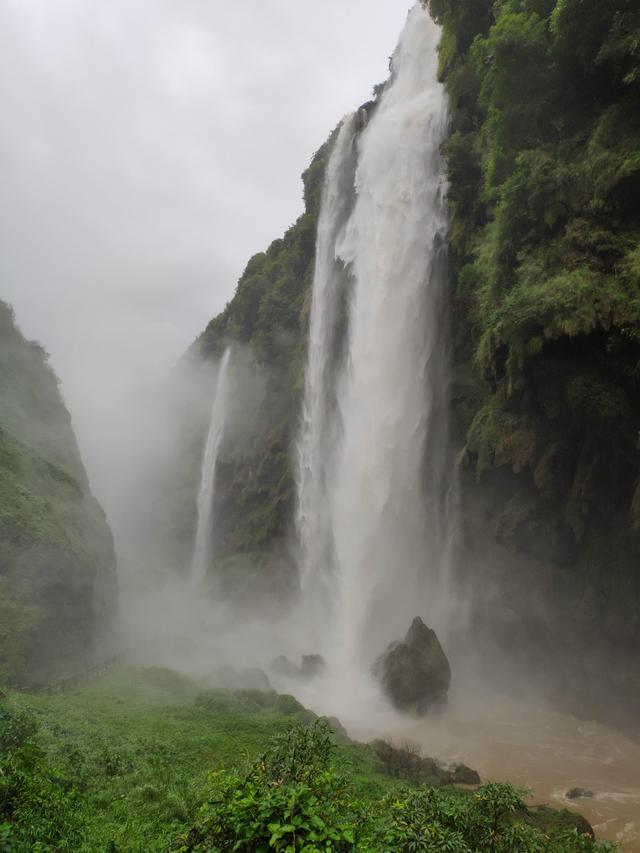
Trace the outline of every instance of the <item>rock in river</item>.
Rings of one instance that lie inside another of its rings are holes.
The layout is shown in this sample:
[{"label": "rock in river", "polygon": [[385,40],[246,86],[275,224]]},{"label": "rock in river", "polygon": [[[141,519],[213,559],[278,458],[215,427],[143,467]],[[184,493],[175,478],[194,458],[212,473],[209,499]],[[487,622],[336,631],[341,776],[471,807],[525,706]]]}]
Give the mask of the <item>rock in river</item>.
[{"label": "rock in river", "polygon": [[396,708],[401,711],[423,715],[432,708],[442,706],[446,703],[451,677],[449,662],[434,631],[427,627],[420,618],[416,616],[403,642],[392,643],[374,664],[373,673],[379,681],[384,692]]}]

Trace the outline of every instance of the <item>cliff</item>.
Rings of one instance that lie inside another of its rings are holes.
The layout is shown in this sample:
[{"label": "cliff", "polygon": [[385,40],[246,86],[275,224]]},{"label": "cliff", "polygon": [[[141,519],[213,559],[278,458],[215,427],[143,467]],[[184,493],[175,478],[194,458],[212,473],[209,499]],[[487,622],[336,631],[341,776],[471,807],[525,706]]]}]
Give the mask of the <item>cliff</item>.
[{"label": "cliff", "polygon": [[[481,645],[497,645],[517,671],[538,676],[545,687],[568,698],[582,711],[605,707],[611,694],[622,699],[608,710],[626,724],[640,709],[637,655],[640,639],[640,445],[640,13],[632,0],[507,0],[433,0],[425,4],[443,28],[439,71],[450,98],[451,132],[445,146],[449,185],[451,278],[452,418],[455,442],[464,450],[461,472],[461,584],[470,598],[473,629]],[[293,442],[298,425],[317,214],[328,145],[322,147],[304,177],[306,212],[285,236],[249,262],[233,300],[193,346],[204,359],[218,355],[225,340],[241,342],[265,375],[266,390],[254,414],[255,429],[241,450],[230,440],[219,463],[217,568],[236,571],[249,566],[259,575],[291,561],[287,554],[293,515]]]},{"label": "cliff", "polygon": [[[237,286],[236,293],[222,314],[212,320],[192,348],[189,356],[199,359],[219,358],[226,343],[235,344],[234,370],[244,370],[244,385],[254,385],[251,400],[243,402],[234,437],[226,439],[218,459],[215,556],[218,572],[244,573],[276,575],[286,584],[292,575],[289,550],[295,495],[293,444],[297,430],[306,350],[306,339],[314,261],[316,231],[325,168],[333,136],[318,151],[303,176],[305,211],[281,239],[274,241],[266,251],[251,258]],[[193,518],[190,526],[186,524],[185,544],[192,542]]]},{"label": "cliff", "polygon": [[73,673],[105,651],[116,604],[115,561],[112,538],[102,510],[91,493],[71,425],[70,417],[61,397],[56,378],[40,345],[26,340],[15,325],[12,309],[0,302],[0,681],[22,685],[46,684],[60,675]]},{"label": "cliff", "polygon": [[487,0],[430,0],[430,11],[443,26],[439,68],[450,97],[452,128],[444,150],[448,161],[454,350],[454,415],[459,443],[466,445],[463,504],[469,576],[486,576],[473,589],[491,591],[475,601],[477,617],[499,643],[543,676],[551,672],[565,694],[574,686],[585,701],[622,696],[640,710],[640,685],[636,677],[640,624],[640,445],[640,49],[640,12],[636,4],[622,0],[607,3],[570,0],[498,3]]}]

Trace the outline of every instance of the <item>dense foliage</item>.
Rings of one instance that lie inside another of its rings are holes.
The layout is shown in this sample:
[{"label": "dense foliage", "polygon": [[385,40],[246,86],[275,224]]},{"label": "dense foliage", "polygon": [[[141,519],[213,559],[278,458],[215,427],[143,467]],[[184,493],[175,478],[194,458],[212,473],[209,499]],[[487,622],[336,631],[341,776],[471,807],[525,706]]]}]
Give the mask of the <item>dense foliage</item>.
[{"label": "dense foliage", "polygon": [[58,669],[82,664],[94,641],[106,628],[114,605],[115,561],[111,537],[102,510],[92,496],[75,441],[69,415],[60,396],[56,379],[39,344],[27,342],[15,326],[12,309],[0,302],[0,681],[26,682],[49,677]]},{"label": "dense foliage", "polygon": [[33,850],[74,849],[79,841],[78,824],[74,811],[74,797],[69,794],[70,780],[61,775],[48,761],[45,753],[36,740],[37,722],[31,713],[0,700],[0,852],[26,853]]},{"label": "dense foliage", "polygon": [[[640,594],[640,516],[640,128],[640,7],[632,0],[429,0],[429,10],[444,27],[440,53],[441,74],[450,96],[452,127],[445,149],[448,164],[455,359],[454,415],[460,443],[466,443],[468,468],[480,486],[466,480],[467,514],[479,514],[468,503],[481,502],[482,526],[508,549],[529,558],[529,575],[521,567],[500,580],[501,587],[514,590],[503,609],[516,610],[524,645],[536,633],[546,636],[553,648],[581,648],[589,635],[604,634],[616,659],[615,683],[640,707],[640,688],[621,670],[637,659],[640,619],[632,603]],[[530,605],[521,612],[525,587],[558,611],[541,627]],[[576,666],[570,680],[585,682],[584,670]],[[550,577],[541,564],[562,567]]]},{"label": "dense foliage", "polygon": [[[564,521],[580,539],[591,514],[624,502],[631,516],[640,464],[637,435],[640,413],[637,400],[640,356],[640,81],[640,11],[634,2],[467,2],[431,2],[431,11],[444,22],[445,34],[441,48],[442,73],[451,96],[453,132],[446,146],[450,176],[451,243],[457,266],[456,338],[466,340],[468,360],[486,386],[482,407],[474,416],[469,436],[480,474],[495,464],[530,470],[542,499],[563,501]],[[469,26],[475,20],[477,28],[471,38]]]}]

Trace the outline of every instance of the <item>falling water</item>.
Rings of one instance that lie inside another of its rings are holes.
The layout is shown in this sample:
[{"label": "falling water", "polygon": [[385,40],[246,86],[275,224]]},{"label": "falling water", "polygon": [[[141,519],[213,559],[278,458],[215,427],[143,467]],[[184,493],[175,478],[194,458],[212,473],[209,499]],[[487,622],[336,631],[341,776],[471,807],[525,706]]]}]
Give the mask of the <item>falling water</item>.
[{"label": "falling water", "polygon": [[[392,62],[392,75],[369,122],[357,139],[356,189],[340,187],[335,174],[344,165],[349,125],[344,125],[331,162],[320,222],[310,333],[303,430],[301,435],[298,527],[303,548],[303,598],[313,598],[315,591],[308,578],[323,572],[330,578],[331,604],[316,603],[324,609],[324,654],[352,670],[362,669],[386,642],[403,635],[412,617],[420,614],[438,628],[445,617],[443,594],[448,536],[446,502],[450,478],[447,416],[448,384],[446,314],[444,294],[447,223],[442,160],[439,151],[447,126],[447,106],[443,89],[437,81],[437,45],[440,31],[419,3],[412,9]],[[336,257],[342,260],[351,279],[347,354],[339,370],[332,373],[337,406],[327,409],[327,375],[334,327]],[[333,454],[312,436],[331,435]],[[347,225],[331,217],[341,218],[349,208]]]},{"label": "falling water", "polygon": [[331,369],[336,347],[336,329],[339,307],[347,284],[344,264],[336,255],[336,242],[347,221],[353,199],[356,162],[355,136],[356,130],[356,115],[346,117],[341,126],[328,165],[318,226],[310,324],[308,362],[306,374],[301,433],[298,445],[298,468],[299,472],[297,522],[302,558],[303,586],[314,589],[314,597],[325,598],[330,582],[327,572],[333,560],[333,547],[328,510],[328,478],[336,431],[331,383],[333,378]]},{"label": "falling water", "polygon": [[205,579],[210,555],[213,501],[215,492],[215,478],[218,453],[224,434],[227,412],[228,384],[228,370],[231,350],[228,346],[224,353],[219,368],[211,412],[209,429],[202,461],[200,486],[197,501],[197,511],[198,515],[190,577],[193,584],[198,584]]}]

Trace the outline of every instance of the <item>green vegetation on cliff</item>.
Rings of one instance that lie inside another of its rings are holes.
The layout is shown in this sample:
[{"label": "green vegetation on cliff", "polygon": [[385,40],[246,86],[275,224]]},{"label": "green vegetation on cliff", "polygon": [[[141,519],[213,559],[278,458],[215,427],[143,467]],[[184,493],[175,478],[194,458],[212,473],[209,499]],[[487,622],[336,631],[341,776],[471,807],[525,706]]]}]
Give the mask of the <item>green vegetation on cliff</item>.
[{"label": "green vegetation on cliff", "polygon": [[274,241],[266,251],[251,258],[240,280],[235,294],[223,313],[212,321],[194,345],[194,353],[204,358],[219,357],[225,345],[234,342],[247,349],[256,364],[265,369],[260,408],[254,414],[252,433],[239,452],[223,448],[218,467],[218,492],[222,497],[218,507],[216,539],[219,559],[246,554],[258,564],[282,555],[292,519],[294,492],[292,445],[298,421],[299,401],[303,375],[311,280],[313,275],[316,231],[325,168],[331,142],[331,138],[316,154],[303,176],[305,212],[281,239]]},{"label": "green vegetation on cliff", "polygon": [[468,438],[480,474],[490,466],[507,464],[531,471],[542,500],[563,501],[564,521],[580,539],[591,513],[624,503],[631,516],[640,460],[637,443],[640,412],[637,398],[640,353],[640,12],[633,2],[584,2],[577,0],[490,3],[431,0],[430,9],[446,28],[441,48],[441,71],[451,98],[453,133],[446,146],[450,180],[451,244],[457,270],[455,337],[466,346],[460,354],[485,384],[473,416]]},{"label": "green vegetation on cliff", "polygon": [[95,640],[104,637],[115,606],[115,562],[111,536],[101,508],[91,495],[67,411],[59,393],[57,381],[39,344],[26,341],[15,325],[11,308],[0,302],[0,682],[33,683],[82,665],[92,654]]},{"label": "green vegetation on cliff", "polygon": [[[484,503],[483,523],[507,549],[539,562],[531,575],[520,578],[520,609],[523,589],[541,589],[546,582],[542,563],[559,565],[546,594],[558,613],[548,621],[565,624],[566,636],[550,635],[550,643],[580,647],[595,631],[618,659],[637,660],[640,620],[635,604],[640,594],[640,441],[640,7],[632,0],[428,0],[429,10],[443,26],[439,68],[451,100],[452,129],[445,147],[449,175],[450,235],[454,277],[452,322],[455,351],[454,419],[477,485],[467,480],[466,492]],[[640,706],[640,684],[628,684]]]}]

